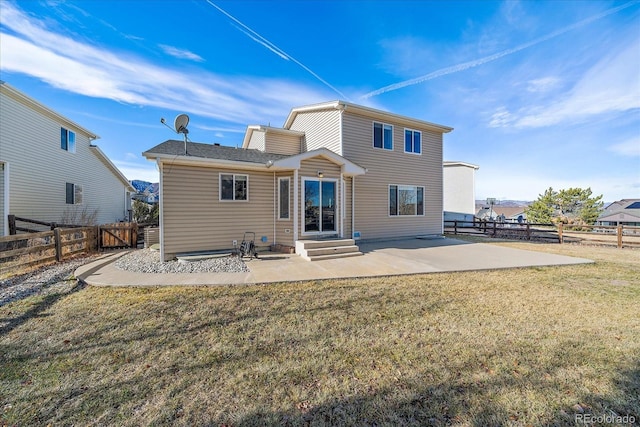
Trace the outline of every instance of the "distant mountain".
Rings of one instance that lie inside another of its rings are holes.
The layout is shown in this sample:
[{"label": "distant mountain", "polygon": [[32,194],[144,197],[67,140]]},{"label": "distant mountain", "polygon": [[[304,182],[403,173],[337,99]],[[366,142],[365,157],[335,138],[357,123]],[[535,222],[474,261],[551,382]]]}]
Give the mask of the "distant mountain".
[{"label": "distant mountain", "polygon": [[139,180],[133,180],[129,182],[136,190],[136,195],[134,195],[134,198],[141,199],[150,203],[158,202],[159,196],[159,183],[153,183],[145,181]]},{"label": "distant mountain", "polygon": [[[529,201],[509,200],[496,200],[494,206],[511,207],[524,207],[528,206],[533,202]],[[476,206],[488,206],[487,200],[475,200]]]}]

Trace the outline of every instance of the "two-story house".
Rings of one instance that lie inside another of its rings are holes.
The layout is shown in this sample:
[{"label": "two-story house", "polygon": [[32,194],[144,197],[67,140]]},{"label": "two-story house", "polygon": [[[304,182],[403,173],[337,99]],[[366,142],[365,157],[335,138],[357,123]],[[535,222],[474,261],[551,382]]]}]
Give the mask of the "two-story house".
[{"label": "two-story house", "polygon": [[47,222],[67,223],[88,220],[100,224],[115,222],[127,218],[130,207],[130,195],[135,191],[126,178],[94,143],[98,136],[0,80],[0,236],[9,234],[8,215],[12,214],[21,217]]},{"label": "two-story house", "polygon": [[[297,253],[305,254],[304,241],[323,239],[383,239],[442,234],[443,192],[442,134],[450,132],[452,128],[342,101],[335,101],[292,109],[282,128],[248,125],[242,148],[169,140],[143,153],[146,158],[157,162],[160,173],[160,241],[162,259],[168,260],[180,253],[232,248],[243,236],[244,231],[256,232],[257,246],[278,245],[295,247]],[[342,251],[335,247],[317,253],[319,259]]]}]

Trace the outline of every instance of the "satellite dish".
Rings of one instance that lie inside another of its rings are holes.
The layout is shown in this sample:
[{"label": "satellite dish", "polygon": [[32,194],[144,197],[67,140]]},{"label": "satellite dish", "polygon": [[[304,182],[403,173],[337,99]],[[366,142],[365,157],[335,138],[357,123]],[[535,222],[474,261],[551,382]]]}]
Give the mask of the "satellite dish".
[{"label": "satellite dish", "polygon": [[174,128],[177,134],[178,133],[182,133],[186,135],[188,132],[187,126],[189,122],[189,116],[186,114],[180,114],[175,118],[174,123]]}]

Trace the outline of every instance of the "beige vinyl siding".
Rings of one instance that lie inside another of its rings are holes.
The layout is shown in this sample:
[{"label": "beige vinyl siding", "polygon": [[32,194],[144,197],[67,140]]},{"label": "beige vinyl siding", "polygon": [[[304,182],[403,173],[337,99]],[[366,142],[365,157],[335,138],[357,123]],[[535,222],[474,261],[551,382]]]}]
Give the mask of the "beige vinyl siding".
[{"label": "beige vinyl siding", "polygon": [[341,170],[340,166],[320,156],[318,156],[302,161],[299,172],[299,187],[300,191],[298,203],[300,207],[299,212],[300,216],[299,225],[299,238],[305,238],[308,234],[303,235],[304,229],[304,190],[303,183],[304,178],[318,179],[317,174],[319,170],[323,172],[323,179],[331,179],[336,181],[336,198],[337,202],[336,221],[336,235],[340,232],[341,207],[339,202],[341,198],[340,178]]},{"label": "beige vinyl siding", "polygon": [[[18,101],[3,90],[0,94],[0,114],[3,124],[0,128],[0,159],[9,162],[11,175],[10,200],[10,213],[18,216],[45,221],[60,222],[64,215],[73,211],[79,216],[83,210],[90,214],[97,211],[97,223],[108,223],[123,219],[126,213],[124,199],[125,186],[97,157],[90,149],[89,135],[67,124],[61,123],[52,115]],[[83,205],[66,205],[66,183],[72,183],[83,187]],[[60,130],[61,126],[76,133],[76,153],[71,153],[60,148]]]},{"label": "beige vinyl siding", "polygon": [[278,211],[279,193],[276,190],[276,220],[275,224],[276,232],[276,236],[275,243],[295,247],[295,243],[293,239],[294,235],[294,204],[295,202],[293,190],[294,184],[293,177],[293,173],[280,173],[276,175],[276,186],[279,186],[278,178],[285,177],[289,178],[289,220],[282,220],[277,217]]},{"label": "beige vinyl siding", "polygon": [[[366,175],[356,178],[355,193],[356,204],[355,213],[355,231],[360,231],[362,239],[380,239],[442,233],[442,134],[412,125],[408,126],[393,120],[385,121],[393,126],[393,151],[373,149],[373,119],[353,114],[346,111],[343,115],[343,143],[344,157],[367,169]],[[420,186],[424,187],[425,216],[389,216],[389,184]],[[404,134],[405,126],[422,132],[422,155],[417,155],[404,152]]]},{"label": "beige vinyl siding", "polygon": [[292,130],[304,131],[305,135],[302,152],[305,152],[324,147],[338,154],[343,155],[340,140],[340,119],[341,111],[333,109],[328,110],[311,112],[304,112],[298,113],[290,128]]},{"label": "beige vinyl siding", "polygon": [[255,130],[251,133],[251,137],[248,144],[247,149],[255,149],[265,151],[265,145],[266,147],[265,141],[266,139],[265,132],[261,130]]},{"label": "beige vinyl siding", "polygon": [[300,154],[301,139],[299,136],[293,135],[286,135],[281,133],[271,132],[266,133],[265,147],[265,151],[269,153],[288,155]]},{"label": "beige vinyl siding", "polygon": [[[256,232],[256,247],[267,246],[273,243],[274,197],[274,172],[245,171],[234,169],[188,166],[174,164],[163,166],[162,188],[164,247],[165,260],[171,259],[178,253],[219,249],[232,249],[232,240],[242,241],[244,231]],[[248,174],[248,201],[219,201],[219,179],[220,173]],[[261,236],[267,236],[268,242],[261,242]]]}]

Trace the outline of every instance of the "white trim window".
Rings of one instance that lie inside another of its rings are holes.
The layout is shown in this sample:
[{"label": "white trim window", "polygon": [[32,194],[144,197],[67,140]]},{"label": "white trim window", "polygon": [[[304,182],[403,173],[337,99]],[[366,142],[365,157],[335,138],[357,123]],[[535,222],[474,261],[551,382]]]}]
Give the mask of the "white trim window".
[{"label": "white trim window", "polygon": [[389,185],[389,216],[424,216],[424,187],[420,186],[396,185]]},{"label": "white trim window", "polygon": [[373,147],[378,149],[393,150],[393,126],[391,125],[378,122],[373,122]]},{"label": "white trim window", "polygon": [[421,132],[416,130],[409,129],[405,129],[404,136],[405,134],[405,153],[420,154],[422,153],[422,143]]},{"label": "white trim window", "polygon": [[230,174],[220,173],[219,186],[220,201],[248,201],[248,182],[249,180],[248,175],[242,174]]},{"label": "white trim window", "polygon": [[76,153],[76,138],[75,132],[66,129],[61,127],[61,140],[60,145],[61,149],[72,153]]},{"label": "white trim window", "polygon": [[83,190],[82,186],[76,184],[70,183],[66,183],[66,204],[83,204]]},{"label": "white trim window", "polygon": [[278,190],[279,194],[278,199],[278,220],[290,220],[290,177],[278,177]]}]

